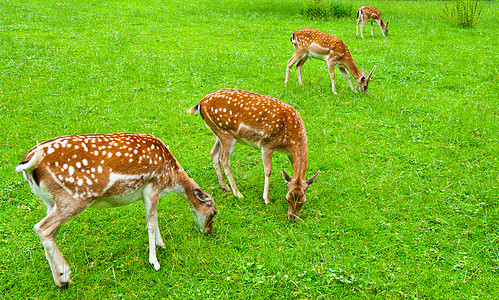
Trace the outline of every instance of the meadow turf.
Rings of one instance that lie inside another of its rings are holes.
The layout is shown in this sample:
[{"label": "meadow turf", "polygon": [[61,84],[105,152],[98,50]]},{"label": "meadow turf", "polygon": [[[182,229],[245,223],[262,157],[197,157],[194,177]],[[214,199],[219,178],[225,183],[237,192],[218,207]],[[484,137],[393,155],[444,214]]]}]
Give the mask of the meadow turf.
[{"label": "meadow turf", "polygon": [[[439,17],[444,1],[335,1],[351,6],[351,18],[311,20],[299,13],[308,1],[291,0],[109,1],[3,0],[0,4],[0,289],[0,298],[73,299],[135,298],[226,299],[338,299],[363,298],[494,299],[499,297],[499,166],[499,26],[497,1],[483,1],[480,22],[472,29],[455,28]],[[55,287],[39,238],[31,228],[45,216],[45,207],[14,168],[34,144],[60,135],[122,132],[152,133],[166,143],[188,174],[216,200],[218,211],[210,237],[200,234],[184,200],[174,193],[162,199],[159,206],[159,225],[167,248],[157,251],[161,269],[157,272],[148,264],[148,240],[142,203],[108,210],[87,210],[62,226],[57,242],[72,270],[72,283],[66,291]],[[276,97],[296,107],[305,122],[309,146],[308,178],[320,170],[316,181],[309,189],[299,222],[286,221],[287,203],[284,198],[287,189],[279,169],[293,172],[286,156],[275,152],[270,186],[271,205],[265,206],[262,197],[264,177],[260,151],[237,145],[231,161],[233,174],[244,199],[239,199],[219,188],[209,152],[215,140],[199,115],[189,116],[186,111],[208,93],[221,88],[238,88]],[[332,92],[325,62],[310,60],[303,66],[303,86],[299,86],[294,67],[287,87],[283,85],[286,63],[294,51],[289,39],[292,32],[305,26],[319,29],[344,40],[358,66],[368,71],[378,65],[366,95],[354,93],[336,69],[336,96]],[[386,39],[375,25],[373,38],[368,23],[364,28],[365,39],[355,38],[355,10],[366,3],[379,8],[390,26]]]}]

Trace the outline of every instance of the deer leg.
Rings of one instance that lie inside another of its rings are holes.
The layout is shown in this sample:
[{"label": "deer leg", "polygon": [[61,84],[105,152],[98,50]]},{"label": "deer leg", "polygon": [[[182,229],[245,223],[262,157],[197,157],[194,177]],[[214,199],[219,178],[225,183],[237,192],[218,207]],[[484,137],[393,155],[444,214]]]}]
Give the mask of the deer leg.
[{"label": "deer leg", "polygon": [[221,151],[220,160],[225,172],[234,195],[239,198],[243,198],[243,195],[239,191],[233,178],[230,167],[230,158],[237,140],[233,138],[227,138],[222,140],[221,141]]},{"label": "deer leg", "polygon": [[157,220],[156,224],[156,228],[155,235],[156,245],[162,248],[165,248],[165,245],[161,237],[158,224],[160,223]]},{"label": "deer leg", "polygon": [[63,210],[56,206],[55,206],[46,217],[35,225],[34,228],[40,239],[44,248],[46,258],[49,263],[55,284],[61,287],[65,287],[69,284],[71,272],[69,266],[65,260],[63,255],[58,248],[56,242],[56,238],[59,227],[66,221],[80,212],[85,207],[69,209],[66,205]]},{"label": "deer leg", "polygon": [[354,87],[351,81],[348,73],[344,67],[342,67],[338,66],[339,69],[342,74],[345,78],[349,84],[352,90],[352,91],[357,92]]},{"label": "deer leg", "polygon": [[373,36],[373,22],[369,22],[371,23],[371,36]]},{"label": "deer leg", "polygon": [[380,29],[383,36],[387,36],[384,34],[383,26],[382,28],[381,21],[377,21],[378,24]]},{"label": "deer leg", "polygon": [[335,89],[335,82],[334,84],[335,75],[334,68],[335,64],[332,62],[328,61],[328,68],[331,79],[332,85],[332,90],[334,94],[338,94],[337,93]]},{"label": "deer leg", "polygon": [[357,39],[358,35],[359,24],[361,24],[362,20],[363,22],[362,15],[361,15],[355,20],[357,21],[356,26],[356,37]]},{"label": "deer leg", "polygon": [[223,176],[223,175],[220,163],[220,158],[222,147],[221,141],[218,137],[217,140],[215,144],[210,153],[212,157],[214,165],[214,167],[216,171],[219,182],[219,184],[225,191],[230,192],[230,188],[227,185]]},{"label": "deer leg", "polygon": [[265,176],[265,180],[263,196],[264,201],[267,206],[270,203],[269,198],[269,183],[272,167],[272,160],[273,150],[268,148],[262,147],[262,150],[261,150],[264,167]]},{"label": "deer leg", "polygon": [[155,270],[160,270],[160,265],[156,256],[156,245],[158,241],[158,236],[162,243],[157,222],[157,208],[160,194],[151,191],[151,186],[147,186],[144,191],[143,203],[145,210],[146,214],[147,224],[149,243],[149,263],[153,266]]},{"label": "deer leg", "polygon": [[296,57],[296,53],[288,60],[287,64],[285,80],[285,85],[287,85],[289,78],[290,69],[291,69],[294,64],[295,64],[298,59],[298,57]]},{"label": "deer leg", "polygon": [[303,85],[301,73],[301,69],[303,65],[306,61],[308,58],[308,56],[306,54],[304,57],[299,60],[296,67],[297,69],[297,74],[300,86],[301,85]]},{"label": "deer leg", "polygon": [[295,52],[293,56],[288,60],[287,65],[285,81],[285,85],[287,85],[289,78],[290,68],[291,70],[292,66],[306,54],[306,52],[300,51],[297,49],[295,49]]},{"label": "deer leg", "polygon": [[361,34],[362,38],[364,38],[363,35],[363,28],[364,26],[367,22],[367,20],[363,20],[362,22],[361,29]]}]

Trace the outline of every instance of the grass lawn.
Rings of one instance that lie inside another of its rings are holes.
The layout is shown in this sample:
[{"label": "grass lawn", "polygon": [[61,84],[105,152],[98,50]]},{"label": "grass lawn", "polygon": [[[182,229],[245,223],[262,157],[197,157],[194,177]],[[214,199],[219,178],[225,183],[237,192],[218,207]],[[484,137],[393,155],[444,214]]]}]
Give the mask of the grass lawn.
[{"label": "grass lawn", "polygon": [[[300,14],[305,0],[96,1],[8,0],[0,2],[0,298],[73,299],[136,298],[229,299],[339,299],[347,298],[490,299],[499,298],[499,85],[499,22],[497,1],[483,1],[481,18],[473,30],[454,27],[438,16],[445,1],[372,1],[367,4],[379,8],[391,28],[386,39],[375,25],[373,38],[368,23],[364,28],[365,39],[355,38],[355,11],[367,2],[345,0],[351,7],[351,18],[311,20]],[[184,200],[172,193],[159,204],[159,225],[167,248],[157,251],[161,269],[157,272],[149,265],[146,223],[142,203],[109,210],[87,210],[60,227],[57,243],[72,269],[72,283],[66,291],[55,287],[41,244],[32,227],[45,216],[45,207],[14,168],[33,145],[59,135],[122,132],[152,133],[166,143],[188,174],[216,200],[218,211],[211,236],[200,235]],[[309,150],[308,178],[320,170],[316,181],[309,189],[299,222],[287,222],[286,186],[279,170],[293,171],[286,156],[275,152],[270,187],[271,204],[266,206],[261,198],[265,178],[260,152],[237,145],[230,165],[244,200],[220,189],[209,153],[215,139],[198,114],[190,117],[186,111],[208,93],[221,88],[236,88],[276,97],[294,106],[301,114],[307,130]],[[358,66],[368,71],[378,65],[366,95],[354,93],[336,69],[337,96],[333,94],[325,62],[310,59],[303,67],[303,86],[299,86],[294,67],[288,86],[284,86],[286,63],[294,51],[289,39],[292,32],[305,26],[319,29],[344,40]]]}]

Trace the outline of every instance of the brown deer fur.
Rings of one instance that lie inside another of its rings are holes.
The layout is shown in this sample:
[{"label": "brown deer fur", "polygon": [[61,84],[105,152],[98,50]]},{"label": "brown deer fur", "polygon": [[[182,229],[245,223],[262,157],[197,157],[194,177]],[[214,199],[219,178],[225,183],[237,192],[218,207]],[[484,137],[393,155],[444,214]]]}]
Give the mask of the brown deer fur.
[{"label": "brown deer fur", "polygon": [[359,25],[360,24],[361,37],[364,38],[363,33],[363,28],[366,22],[370,21],[371,25],[371,36],[373,36],[373,23],[374,21],[379,25],[382,35],[385,36],[388,34],[388,22],[385,24],[382,19],[382,16],[380,12],[377,8],[366,6],[362,6],[364,7],[359,8],[357,12],[357,17],[356,22],[357,20],[356,31],[356,37],[358,37],[358,33]]},{"label": "brown deer fur", "polygon": [[292,179],[283,169],[283,175],[288,183],[288,193],[286,197],[288,204],[288,218],[292,220],[298,215],[302,206],[306,201],[305,192],[310,184],[315,180],[317,174],[307,181],[305,176],[308,159],[308,149],[306,133],[302,119],[296,110],[291,106],[275,98],[244,91],[229,89],[223,89],[208,94],[195,106],[190,109],[189,113],[194,114],[199,112],[207,125],[217,137],[216,143],[211,151],[211,154],[220,186],[227,191],[231,191],[224,179],[221,168],[222,165],[235,197],[244,197],[237,188],[230,169],[230,157],[237,142],[255,147],[261,150],[265,173],[265,183],[263,195],[265,203],[269,205],[269,180],[271,172],[272,155],[275,150],[286,153],[293,166],[293,175]]},{"label": "brown deer fur", "polygon": [[309,57],[316,58],[327,62],[328,68],[332,83],[332,92],[337,95],[334,82],[335,76],[334,68],[336,65],[351,87],[352,91],[357,92],[351,82],[347,70],[351,73],[354,78],[360,92],[366,92],[370,79],[376,67],[375,65],[367,78],[363,69],[359,70],[352,57],[348,48],[342,40],[325,33],[321,31],[309,28],[296,30],[291,37],[291,41],[295,48],[294,54],[287,63],[285,82],[287,84],[289,77],[290,70],[296,62],[296,66],[299,84],[302,85],[301,69],[303,65]]},{"label": "brown deer fur", "polygon": [[115,207],[129,204],[142,199],[146,212],[149,241],[149,261],[157,271],[160,267],[156,255],[155,245],[165,247],[159,232],[157,220],[157,209],[159,198],[173,191],[182,196],[188,201],[195,219],[202,231],[208,233],[212,232],[212,219],[216,212],[215,202],[210,195],[202,191],[194,181],[190,179],[174,157],[162,142],[151,135],[120,133],[104,135],[91,135],[61,136],[37,145],[30,150],[15,170],[22,172],[35,194],[44,200],[47,207],[47,216],[34,227],[42,242],[56,285],[67,286],[70,280],[70,268],[56,245],[56,238],[59,226],[88,207],[99,208]]}]

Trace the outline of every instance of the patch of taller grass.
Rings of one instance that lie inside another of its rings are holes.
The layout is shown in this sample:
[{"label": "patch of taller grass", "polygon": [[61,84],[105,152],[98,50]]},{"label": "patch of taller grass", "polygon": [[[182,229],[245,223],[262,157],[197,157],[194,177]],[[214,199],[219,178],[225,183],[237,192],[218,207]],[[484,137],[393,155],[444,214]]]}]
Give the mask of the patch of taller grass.
[{"label": "patch of taller grass", "polygon": [[343,2],[333,1],[309,0],[305,5],[305,7],[301,10],[301,14],[308,18],[312,20],[323,20],[327,21],[334,17],[339,18],[349,17],[354,15],[353,10],[353,5],[344,3]]},{"label": "patch of taller grass", "polygon": [[455,26],[466,28],[470,28],[478,23],[481,12],[481,7],[478,0],[455,0],[452,5],[445,4],[444,8],[441,14],[441,16],[451,24]]}]

